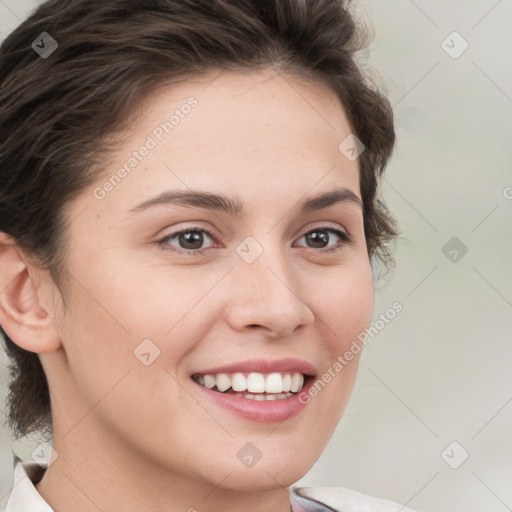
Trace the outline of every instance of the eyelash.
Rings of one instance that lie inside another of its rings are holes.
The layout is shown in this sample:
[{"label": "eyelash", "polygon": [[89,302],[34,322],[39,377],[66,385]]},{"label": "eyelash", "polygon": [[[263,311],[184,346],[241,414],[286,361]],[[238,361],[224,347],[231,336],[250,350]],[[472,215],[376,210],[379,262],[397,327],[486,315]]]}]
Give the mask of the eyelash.
[{"label": "eyelash", "polygon": [[[179,250],[173,249],[168,249],[169,245],[167,241],[175,238],[182,234],[194,232],[199,232],[206,233],[212,240],[216,241],[215,237],[206,229],[199,227],[189,227],[170,234],[157,241],[157,244],[165,250],[170,250],[181,254],[192,255],[201,254],[214,248],[202,249],[194,249],[190,250],[184,249]],[[312,229],[303,234],[300,238],[302,238],[311,233],[319,231],[324,231],[337,234],[342,241],[338,246],[327,249],[317,249],[318,251],[330,253],[340,251],[348,244],[352,243],[352,239],[350,235],[344,231],[328,226],[320,226]],[[316,248],[308,248],[312,250]]]}]

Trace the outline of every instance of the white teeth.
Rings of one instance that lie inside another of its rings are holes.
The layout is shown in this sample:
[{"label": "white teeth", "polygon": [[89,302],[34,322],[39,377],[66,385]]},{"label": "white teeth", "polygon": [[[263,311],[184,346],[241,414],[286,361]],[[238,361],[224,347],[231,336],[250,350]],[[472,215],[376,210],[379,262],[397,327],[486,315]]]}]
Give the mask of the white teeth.
[{"label": "white teeth", "polygon": [[210,375],[205,375],[204,378],[204,386],[210,389],[214,387],[216,383],[216,379],[214,376]]},{"label": "white teeth", "polygon": [[283,391],[282,386],[282,378],[280,373],[271,373],[266,377],[265,382],[265,391],[268,393],[280,393]]},{"label": "white teeth", "polygon": [[265,379],[263,375],[259,373],[253,372],[248,375],[247,380],[247,390],[252,393],[261,393],[265,392]]},{"label": "white teeth", "polygon": [[291,375],[289,374],[287,374],[283,377],[282,382],[282,391],[285,392],[289,392],[291,388]]},{"label": "white teeth", "polygon": [[263,394],[258,395],[242,393],[236,393],[236,396],[241,397],[239,398],[253,399],[261,401],[265,400],[278,400],[286,398],[293,396],[293,393],[289,392],[288,393],[274,394],[269,395]]},{"label": "white teeth", "polygon": [[216,378],[216,382],[217,388],[219,391],[223,392],[230,388],[232,384],[231,377],[226,374],[218,374]]},{"label": "white teeth", "polygon": [[[296,393],[301,390],[304,384],[304,374],[295,372],[293,373],[283,373],[275,372],[268,374],[264,374],[256,372],[252,372],[248,374],[239,372],[231,374],[222,373],[215,375],[208,374],[202,375],[197,374],[193,376],[194,380],[201,385],[209,389],[215,388],[220,392],[224,392],[232,388],[234,392],[245,392],[244,397],[260,400],[262,399],[248,395],[253,394],[263,394],[265,393],[275,395],[283,394]],[[272,400],[274,397],[268,399]]]},{"label": "white teeth", "polygon": [[297,373],[292,376],[291,383],[291,392],[297,392],[302,388],[303,384],[303,375]]},{"label": "white teeth", "polygon": [[235,373],[232,377],[232,389],[235,391],[245,391],[247,388],[247,379],[244,375],[243,373]]}]

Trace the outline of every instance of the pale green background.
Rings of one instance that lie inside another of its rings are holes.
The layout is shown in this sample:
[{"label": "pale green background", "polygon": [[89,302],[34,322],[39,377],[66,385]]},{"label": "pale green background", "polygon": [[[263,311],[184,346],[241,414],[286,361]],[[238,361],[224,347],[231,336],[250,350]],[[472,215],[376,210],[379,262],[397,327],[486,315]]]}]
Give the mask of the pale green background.
[{"label": "pale green background", "polygon": [[[512,343],[512,200],[505,199],[504,190],[512,185],[511,123],[512,115],[512,0],[477,0],[359,0],[359,13],[374,24],[375,36],[368,55],[370,66],[376,70],[394,105],[398,143],[384,186],[384,197],[402,225],[403,235],[396,248],[397,269],[376,287],[374,312],[376,318],[398,300],[404,310],[368,344],[351,402],[329,446],[300,485],[343,486],[393,500],[425,512],[502,512],[512,509]],[[13,29],[37,3],[26,0],[0,0],[0,39]],[[10,436],[5,430],[0,437],[0,497],[8,490],[5,483],[10,472]],[[454,440],[470,454],[458,469],[449,468],[440,454]],[[470,44],[467,52],[453,60],[440,45],[455,30]],[[457,263],[450,262],[440,249],[455,235],[468,247],[468,253]],[[29,454],[31,445],[16,444],[20,453]]]}]

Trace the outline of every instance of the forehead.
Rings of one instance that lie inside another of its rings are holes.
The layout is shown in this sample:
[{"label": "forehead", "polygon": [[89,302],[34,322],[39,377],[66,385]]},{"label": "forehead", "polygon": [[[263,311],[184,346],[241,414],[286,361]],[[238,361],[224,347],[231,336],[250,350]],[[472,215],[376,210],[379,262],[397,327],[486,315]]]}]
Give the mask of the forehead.
[{"label": "forehead", "polygon": [[133,208],[144,198],[168,189],[181,190],[193,189],[263,199],[262,192],[269,197],[277,189],[282,200],[297,198],[312,190],[313,195],[336,186],[350,188],[359,196],[359,175],[358,162],[348,160],[340,151],[339,146],[351,133],[351,128],[340,100],[328,86],[320,82],[307,82],[299,77],[266,70],[245,72],[216,71],[156,90],[143,101],[126,121],[128,127],[122,147],[94,187],[107,185],[108,193],[103,203],[109,203],[116,210]]},{"label": "forehead", "polygon": [[[245,114],[251,115],[253,121],[271,124],[281,117],[289,118],[293,112],[298,117],[309,116],[311,125],[324,124],[336,132],[341,122],[348,129],[349,125],[342,105],[337,95],[326,83],[301,76],[298,72],[283,72],[273,69],[265,68],[258,70],[248,70],[232,71],[215,69],[173,84],[165,83],[158,87],[138,104],[130,119],[138,126],[143,122],[161,121],[161,114],[174,107],[178,107],[192,95],[197,99],[204,115],[200,118],[203,124],[211,114],[221,114],[220,118],[211,119],[224,126],[240,123],[240,118]],[[228,111],[224,107],[234,107]]]}]

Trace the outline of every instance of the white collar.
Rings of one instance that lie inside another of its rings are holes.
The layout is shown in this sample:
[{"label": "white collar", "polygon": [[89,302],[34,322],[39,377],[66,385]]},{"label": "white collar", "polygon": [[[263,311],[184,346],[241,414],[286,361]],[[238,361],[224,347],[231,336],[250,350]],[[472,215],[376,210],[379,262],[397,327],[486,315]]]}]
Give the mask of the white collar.
[{"label": "white collar", "polygon": [[[354,490],[340,487],[298,487],[291,490],[298,495],[308,499],[311,507],[318,506],[325,508],[311,508],[312,512],[334,511],[339,512],[416,512],[411,509],[389,500],[372,497]],[[306,511],[310,510],[306,508]]]},{"label": "white collar", "polygon": [[25,461],[18,457],[14,452],[12,452],[13,458],[14,472],[11,481],[11,490],[5,509],[1,512],[54,512],[52,509],[35,488],[35,484],[39,482],[45,472],[46,468],[33,461]]},{"label": "white collar", "polygon": [[[292,512],[411,512],[415,512],[390,501],[374,498],[350,489],[338,487],[296,487],[291,489],[291,500]],[[14,473],[11,482],[11,491],[5,508],[0,512],[54,512],[47,502],[40,495],[35,486],[43,477],[46,467],[35,462],[21,459],[13,452]]]}]

